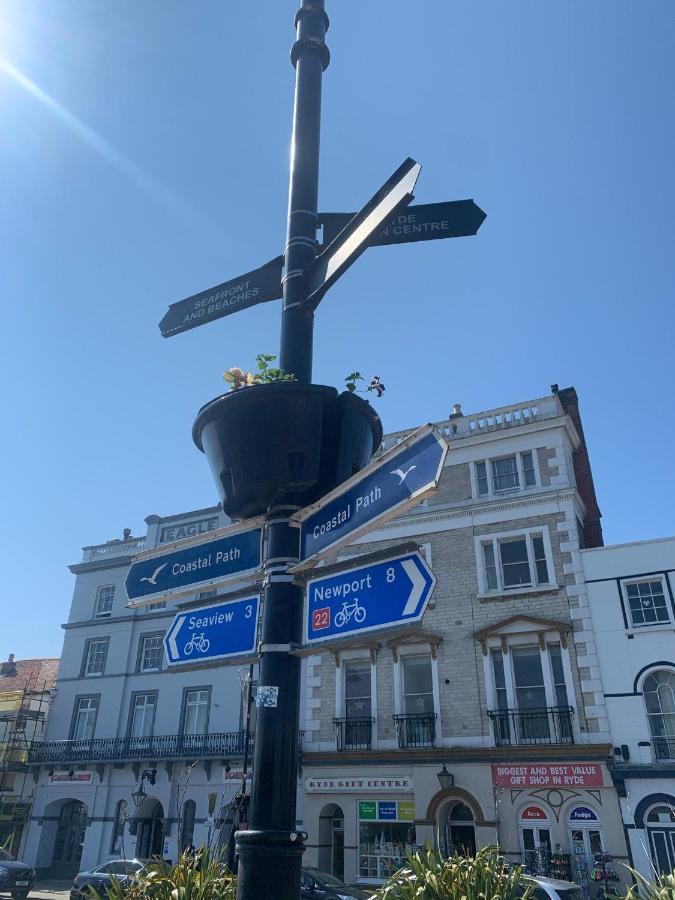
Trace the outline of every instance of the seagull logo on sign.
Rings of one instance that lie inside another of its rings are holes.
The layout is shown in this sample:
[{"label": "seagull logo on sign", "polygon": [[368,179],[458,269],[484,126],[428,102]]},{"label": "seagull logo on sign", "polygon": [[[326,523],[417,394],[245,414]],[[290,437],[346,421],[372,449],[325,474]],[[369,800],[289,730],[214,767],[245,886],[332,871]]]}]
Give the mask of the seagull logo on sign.
[{"label": "seagull logo on sign", "polygon": [[390,473],[399,477],[399,486],[404,482],[407,476],[410,472],[416,468],[416,465],[411,465],[407,470],[397,469],[390,472]]},{"label": "seagull logo on sign", "polygon": [[153,573],[151,577],[144,577],[140,578],[140,582],[146,581],[152,585],[156,585],[157,583],[156,581],[157,577],[162,570],[162,569],[166,567],[167,563],[164,563],[157,567]]}]

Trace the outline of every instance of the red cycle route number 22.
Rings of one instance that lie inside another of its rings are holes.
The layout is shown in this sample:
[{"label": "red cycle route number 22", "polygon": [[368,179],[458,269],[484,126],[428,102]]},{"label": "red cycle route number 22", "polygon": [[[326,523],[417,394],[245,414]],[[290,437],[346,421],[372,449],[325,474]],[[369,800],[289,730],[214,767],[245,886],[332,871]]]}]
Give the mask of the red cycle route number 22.
[{"label": "red cycle route number 22", "polygon": [[330,607],[326,607],[320,609],[314,610],[312,616],[312,630],[317,631],[330,627]]}]

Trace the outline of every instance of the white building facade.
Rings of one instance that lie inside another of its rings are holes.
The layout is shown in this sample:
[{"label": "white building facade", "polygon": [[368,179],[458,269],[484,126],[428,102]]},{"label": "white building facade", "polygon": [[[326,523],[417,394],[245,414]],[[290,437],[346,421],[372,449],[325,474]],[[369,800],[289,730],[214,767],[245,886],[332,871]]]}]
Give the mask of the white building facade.
[{"label": "white building facade", "polygon": [[[65,878],[117,855],[145,857],[159,855],[176,860],[180,848],[222,838],[222,814],[240,786],[244,741],[240,677],[236,666],[177,673],[167,671],[162,639],[176,611],[165,603],[134,610],[128,608],[124,584],[132,555],[140,550],[212,530],[229,523],[217,507],[165,518],[148,516],[146,536],[134,537],[126,530],[123,539],[85,548],[82,561],[70,567],[76,578],[54,698],[43,741],[33,742],[29,756],[36,783],[31,819],[23,855],[42,872]],[[147,797],[136,808],[131,795],[141,781]]]},{"label": "white building facade", "polygon": [[581,554],[586,582],[586,587],[613,749],[611,773],[617,789],[632,865],[646,877],[651,878],[658,872],[670,873],[675,866],[675,537],[585,550]]}]

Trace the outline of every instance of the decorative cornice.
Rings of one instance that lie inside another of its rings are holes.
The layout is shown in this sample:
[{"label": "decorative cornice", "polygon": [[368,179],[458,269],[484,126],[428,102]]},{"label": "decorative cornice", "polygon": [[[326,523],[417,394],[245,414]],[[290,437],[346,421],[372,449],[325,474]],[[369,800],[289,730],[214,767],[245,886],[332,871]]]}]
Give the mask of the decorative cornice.
[{"label": "decorative cornice", "polygon": [[[454,520],[467,519],[487,513],[499,514],[505,510],[514,510],[523,509],[533,506],[542,506],[552,502],[561,503],[570,500],[579,504],[582,511],[585,511],[584,503],[575,488],[567,490],[532,494],[518,498],[512,497],[508,500],[494,501],[487,503],[469,502],[460,507],[434,507],[403,517],[394,519],[380,526],[375,533],[394,530],[422,524],[432,525]],[[374,538],[373,532],[358,539],[355,544],[372,542]],[[433,527],[427,530],[434,531]]]}]

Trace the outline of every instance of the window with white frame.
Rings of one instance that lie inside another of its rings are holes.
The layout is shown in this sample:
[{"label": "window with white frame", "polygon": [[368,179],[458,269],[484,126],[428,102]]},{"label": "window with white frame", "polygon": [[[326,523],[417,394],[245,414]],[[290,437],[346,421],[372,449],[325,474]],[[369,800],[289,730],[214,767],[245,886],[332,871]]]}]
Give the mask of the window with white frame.
[{"label": "window with white frame", "polygon": [[623,582],[623,589],[627,603],[630,620],[633,627],[641,627],[670,622],[671,620],[664,583],[662,577],[650,578]]},{"label": "window with white frame", "polygon": [[97,588],[95,608],[95,617],[109,617],[112,610],[115,592],[115,584],[108,584],[106,585],[101,585]]},{"label": "window with white frame", "polygon": [[568,698],[568,678],[560,642],[548,642],[542,647],[537,639],[536,643],[511,646],[506,654],[501,647],[492,647],[488,655],[492,679],[492,708],[489,713],[497,744],[546,743],[569,743],[573,741],[571,710]]},{"label": "window with white frame", "polygon": [[156,692],[144,692],[142,693],[135,693],[132,698],[129,727],[129,733],[131,738],[142,737],[147,737],[153,734],[157,696]]},{"label": "window with white frame", "polygon": [[553,571],[550,547],[546,531],[529,530],[523,533],[486,536],[480,539],[479,568],[479,581],[482,593],[508,591],[551,584],[551,575]]},{"label": "window with white frame", "polygon": [[476,490],[477,496],[492,496],[516,490],[522,487],[530,487],[538,485],[533,451],[524,451],[510,455],[479,461],[474,464]]},{"label": "window with white frame", "polygon": [[93,739],[99,704],[99,699],[96,695],[95,697],[79,697],[76,701],[76,705],[73,720],[71,735],[73,740],[88,740]]},{"label": "window with white frame", "polygon": [[431,662],[430,656],[403,656],[402,661],[404,712],[408,714],[434,714],[433,684]]},{"label": "window with white frame", "polygon": [[671,670],[659,670],[651,673],[645,678],[642,689],[656,760],[670,760],[675,759],[675,673]]},{"label": "window with white frame", "polygon": [[163,634],[142,635],[139,656],[138,670],[142,672],[145,671],[157,671],[161,669],[163,654]]},{"label": "window with white frame", "polygon": [[183,735],[202,735],[206,733],[208,724],[208,718],[210,702],[210,691],[207,687],[203,689],[193,689],[186,691],[184,708],[182,732]]},{"label": "window with white frame", "polygon": [[109,644],[109,637],[102,639],[94,639],[88,640],[85,646],[85,652],[83,670],[83,676],[96,676],[104,674]]}]

